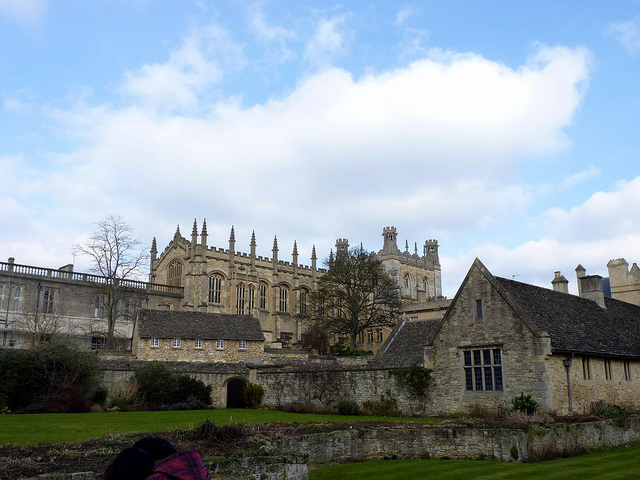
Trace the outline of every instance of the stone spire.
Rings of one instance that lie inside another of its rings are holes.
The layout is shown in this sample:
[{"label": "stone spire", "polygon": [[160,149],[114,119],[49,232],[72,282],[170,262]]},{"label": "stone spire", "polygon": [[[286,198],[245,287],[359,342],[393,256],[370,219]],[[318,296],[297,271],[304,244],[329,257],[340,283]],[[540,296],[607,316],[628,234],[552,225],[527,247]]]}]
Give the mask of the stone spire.
[{"label": "stone spire", "polygon": [[181,236],[180,228],[178,224],[177,227],[175,234],[174,232],[174,241],[177,241]]},{"label": "stone spire", "polygon": [[272,250],[272,257],[273,269],[274,275],[277,275],[278,269],[278,249],[277,236],[274,236],[274,240]]},{"label": "stone spire", "polygon": [[405,241],[405,253],[409,253],[408,239],[406,240]]},{"label": "stone spire", "polygon": [[298,254],[297,243],[294,239],[293,253],[292,251],[293,274],[294,278],[298,278]]},{"label": "stone spire", "polygon": [[250,245],[250,274],[255,275],[256,273],[256,246],[255,231],[252,231],[252,233]]},{"label": "stone spire", "polygon": [[316,248],[314,243],[312,247],[311,261],[311,265],[312,271],[314,273],[314,277],[317,270],[317,261]]},{"label": "stone spire", "polygon": [[234,227],[232,224],[229,240],[228,257],[229,255],[229,266],[230,270],[234,269],[235,259],[235,234]]},{"label": "stone spire", "polygon": [[203,224],[201,234],[201,242],[203,249],[206,255],[207,245],[208,234],[207,232],[206,217],[203,222]]}]

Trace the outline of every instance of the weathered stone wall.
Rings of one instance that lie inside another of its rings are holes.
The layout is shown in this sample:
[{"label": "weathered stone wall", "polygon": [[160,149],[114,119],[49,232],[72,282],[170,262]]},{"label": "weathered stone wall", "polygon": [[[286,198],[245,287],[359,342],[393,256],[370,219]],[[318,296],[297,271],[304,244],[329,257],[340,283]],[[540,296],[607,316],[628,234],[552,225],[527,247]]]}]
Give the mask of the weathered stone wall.
[{"label": "weathered stone wall", "polygon": [[[425,348],[425,366],[434,370],[434,384],[430,391],[427,404],[429,413],[448,413],[467,410],[476,403],[491,408],[510,406],[512,399],[522,391],[531,393],[544,408],[551,406],[547,386],[546,359],[550,352],[548,338],[538,338],[517,315],[477,267],[474,267],[450,312],[447,321],[442,327],[433,344]],[[501,348],[502,360],[503,391],[482,391],[466,390],[463,351],[471,349],[490,349]],[[482,318],[477,317],[477,300],[482,301]]]},{"label": "weathered stone wall", "polygon": [[259,359],[263,357],[263,342],[251,341],[246,341],[246,349],[239,349],[239,340],[225,340],[223,349],[217,348],[217,340],[202,340],[202,348],[195,348],[195,339],[182,338],[180,347],[173,347],[173,338],[160,338],[158,347],[151,347],[151,338],[141,338],[139,342],[139,359],[149,361],[192,362],[236,363],[251,359]]},{"label": "weathered stone wall", "polygon": [[[605,358],[575,356],[572,361],[572,365],[570,371],[572,394],[573,411],[580,413],[589,413],[595,404],[599,403],[616,404],[632,410],[638,409],[640,396],[640,362],[634,361],[627,361],[629,380],[625,376],[625,360],[609,359],[611,376],[608,380],[605,372]],[[549,375],[549,386],[552,394],[550,408],[559,413],[568,413],[568,394],[566,370],[561,361],[567,357],[555,355],[547,358],[547,371]],[[583,364],[584,358],[588,359],[590,374],[590,379],[585,379]]]},{"label": "weathered stone wall", "polygon": [[[338,365],[325,365],[287,366],[201,363],[193,362],[171,362],[166,364],[172,370],[191,375],[213,386],[212,400],[215,407],[225,407],[227,402],[227,385],[230,380],[237,378],[263,386],[265,392],[263,403],[273,405],[281,405],[289,403],[311,403],[326,406],[343,399],[351,399],[361,403],[367,400],[379,401],[381,396],[391,390],[392,396],[398,400],[398,406],[405,413],[425,413],[426,406],[418,399],[408,395],[392,374],[390,369],[374,369],[366,367],[342,367]],[[104,361],[103,365],[104,369],[104,383],[112,396],[130,391],[135,368],[142,366],[146,362],[130,362]]]},{"label": "weathered stone wall", "polygon": [[410,458],[496,459],[501,461],[518,462],[534,461],[552,454],[559,456],[564,452],[582,452],[604,445],[622,445],[640,441],[640,422],[635,417],[628,426],[620,427],[605,421],[547,427],[540,427],[533,433],[512,429],[468,428],[447,426],[395,427],[373,428],[356,425],[350,430],[283,438],[274,443],[282,452],[292,451],[302,455],[308,455],[310,463],[341,462],[352,460],[379,460],[387,457]]}]

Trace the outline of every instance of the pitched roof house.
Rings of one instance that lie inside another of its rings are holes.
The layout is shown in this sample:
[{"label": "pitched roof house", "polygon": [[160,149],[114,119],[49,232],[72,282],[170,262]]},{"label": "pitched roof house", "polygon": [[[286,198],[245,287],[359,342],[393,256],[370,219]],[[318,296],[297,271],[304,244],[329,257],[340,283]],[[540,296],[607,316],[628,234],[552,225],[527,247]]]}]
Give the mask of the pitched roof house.
[{"label": "pitched roof house", "polygon": [[250,315],[235,315],[194,312],[146,310],[140,310],[138,317],[138,332],[135,338],[134,352],[140,360],[204,362],[235,363],[258,358],[264,353],[264,337],[258,320]]},{"label": "pitched roof house", "polygon": [[[493,407],[509,407],[513,398],[522,392],[531,393],[544,409],[561,412],[588,411],[594,403],[603,402],[640,407],[640,307],[588,292],[586,283],[593,279],[587,278],[581,290],[594,300],[493,276],[480,261],[476,258],[453,300],[450,309],[435,328],[422,328],[422,341],[424,346],[424,365],[433,369],[434,383],[429,394],[429,402],[432,413],[466,411],[475,404]],[[416,344],[416,340],[403,339],[402,330],[395,339]],[[386,355],[393,352],[390,344]]]}]

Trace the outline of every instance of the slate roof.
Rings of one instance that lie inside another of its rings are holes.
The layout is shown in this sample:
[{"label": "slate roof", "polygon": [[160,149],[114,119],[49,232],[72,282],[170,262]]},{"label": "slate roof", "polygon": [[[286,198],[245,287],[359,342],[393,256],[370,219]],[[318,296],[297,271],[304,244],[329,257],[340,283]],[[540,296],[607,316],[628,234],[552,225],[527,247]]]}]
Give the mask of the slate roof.
[{"label": "slate roof", "polygon": [[371,364],[383,367],[421,365],[424,363],[423,349],[424,345],[437,328],[442,320],[438,319],[433,320],[422,320],[406,321],[400,324],[394,329],[380,355]]},{"label": "slate roof", "polygon": [[190,338],[232,340],[263,341],[265,340],[259,321],[250,315],[237,315],[191,312],[150,310],[145,309],[138,312],[138,334],[140,338],[156,337],[161,338]]},{"label": "slate roof", "polygon": [[498,277],[493,278],[519,307],[538,330],[547,332],[551,337],[552,353],[578,353],[605,356],[640,357],[640,307],[635,305],[610,298],[605,298],[605,309],[594,301],[577,296]]}]

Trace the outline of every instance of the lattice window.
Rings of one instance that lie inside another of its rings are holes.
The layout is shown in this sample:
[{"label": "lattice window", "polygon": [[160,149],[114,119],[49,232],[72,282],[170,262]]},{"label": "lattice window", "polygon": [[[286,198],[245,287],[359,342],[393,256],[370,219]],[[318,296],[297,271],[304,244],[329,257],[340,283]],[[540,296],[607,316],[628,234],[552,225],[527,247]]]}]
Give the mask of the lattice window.
[{"label": "lattice window", "polygon": [[502,371],[501,351],[498,347],[493,349],[476,349],[463,351],[465,387],[467,391],[504,391]]},{"label": "lattice window", "polygon": [[211,303],[220,304],[222,296],[222,277],[219,275],[212,275],[209,279],[209,290],[208,301]]},{"label": "lattice window", "polygon": [[288,310],[288,299],[289,291],[288,287],[287,287],[283,285],[279,287],[279,306],[278,310],[282,312],[287,312]]},{"label": "lattice window", "polygon": [[259,308],[262,309],[266,309],[267,307],[267,296],[268,288],[266,284],[264,283],[260,283],[259,286]]},{"label": "lattice window", "polygon": [[245,297],[246,291],[244,283],[239,283],[236,288],[236,314],[245,314]]},{"label": "lattice window", "polygon": [[174,286],[181,286],[182,282],[182,263],[177,260],[173,260],[169,265],[167,271],[167,284]]},{"label": "lattice window", "polygon": [[43,313],[53,313],[54,291],[52,290],[45,290],[43,300]]}]

